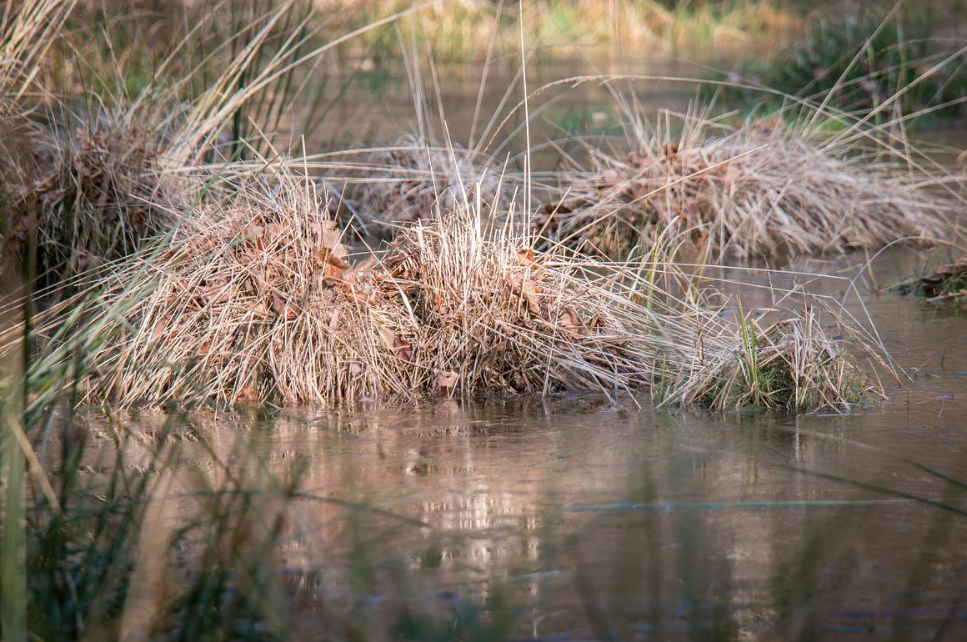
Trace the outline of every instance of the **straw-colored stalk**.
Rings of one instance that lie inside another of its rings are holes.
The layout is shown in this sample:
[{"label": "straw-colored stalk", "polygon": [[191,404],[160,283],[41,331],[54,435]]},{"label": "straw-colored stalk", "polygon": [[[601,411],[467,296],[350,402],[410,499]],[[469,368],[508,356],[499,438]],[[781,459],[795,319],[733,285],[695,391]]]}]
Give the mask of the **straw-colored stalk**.
[{"label": "straw-colored stalk", "polygon": [[633,151],[623,156],[593,149],[591,170],[573,172],[565,179],[566,198],[545,208],[552,220],[539,220],[555,237],[570,244],[585,241],[609,255],[623,254],[638,246],[646,248],[658,229],[678,234],[716,258],[729,256],[744,258],[874,249],[903,238],[929,243],[950,233],[952,208],[923,188],[923,178],[909,168],[889,163],[877,164],[849,156],[784,129],[778,121],[759,121],[737,128],[725,128],[700,118],[685,117],[682,130],[672,135],[669,128],[634,127],[630,143]]},{"label": "straw-colored stalk", "polygon": [[[491,230],[478,203],[462,203],[433,222],[408,229],[384,256],[351,267],[326,197],[284,171],[274,179],[252,179],[224,206],[205,205],[188,215],[170,243],[135,256],[107,278],[105,288],[96,292],[96,309],[83,319],[69,306],[76,329],[59,333],[67,340],[45,349],[67,355],[72,341],[98,346],[91,358],[98,375],[85,381],[88,399],[154,407],[172,401],[226,405],[241,403],[345,403],[373,397],[407,400],[428,394],[473,395],[587,389],[611,393],[649,390],[663,403],[710,403],[716,407],[754,403],[773,408],[847,404],[868,390],[854,362],[824,336],[814,316],[789,313],[779,325],[754,332],[759,339],[748,341],[748,329],[704,306],[705,294],[691,290],[679,297],[672,292],[685,287],[673,265],[655,261],[635,267],[607,264],[565,251],[534,253],[530,240],[504,230]],[[735,376],[751,355],[769,375],[789,384],[746,393],[754,379]],[[91,340],[92,327],[104,340]]]}]

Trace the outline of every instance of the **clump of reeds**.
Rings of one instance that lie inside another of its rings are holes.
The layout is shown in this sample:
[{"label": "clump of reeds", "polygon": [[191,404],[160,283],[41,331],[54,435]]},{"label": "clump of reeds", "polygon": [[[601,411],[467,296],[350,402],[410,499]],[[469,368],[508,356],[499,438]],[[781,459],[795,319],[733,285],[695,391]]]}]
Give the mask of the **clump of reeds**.
[{"label": "clump of reeds", "polygon": [[436,210],[451,211],[459,203],[480,198],[485,209],[501,213],[509,210],[513,196],[499,168],[479,166],[470,152],[452,145],[436,146],[416,136],[403,136],[393,146],[374,150],[362,161],[360,173],[348,185],[347,195],[353,200],[355,219],[354,223],[363,234],[377,238],[393,238],[404,225],[433,218]]},{"label": "clump of reeds", "polygon": [[[719,315],[709,299],[670,263],[658,258],[636,266],[604,263],[563,249],[535,253],[532,238],[486,224],[491,217],[477,203],[464,202],[430,222],[409,228],[386,252],[353,266],[331,214],[332,201],[282,166],[278,171],[241,180],[225,203],[200,206],[186,216],[171,240],[135,256],[104,275],[104,288],[92,291],[96,305],[85,315],[74,302],[51,311],[51,324],[43,333],[56,339],[43,348],[53,362],[70,354],[73,344],[97,345],[90,358],[96,375],[83,380],[88,400],[157,407],[171,401],[225,405],[243,403],[345,403],[373,397],[407,400],[430,394],[472,396],[510,392],[549,393],[562,390],[649,391],[662,403],[709,403],[717,408],[754,402],[772,408],[846,405],[868,389],[828,374],[853,358],[828,356],[832,344],[811,320],[797,336],[794,353],[776,336],[784,326],[758,333],[770,340],[747,342],[747,327]],[[786,366],[792,383],[780,389],[743,393],[758,382],[733,375],[746,354],[778,373]],[[793,329],[802,314],[789,312],[785,318]],[[868,354],[866,344],[857,340],[857,354]]]},{"label": "clump of reeds", "polygon": [[32,198],[29,204],[30,215],[23,217],[17,211],[24,209],[22,201],[26,187],[31,185],[36,175],[34,149],[39,143],[41,133],[29,116],[39,99],[48,97],[42,87],[38,87],[37,78],[40,74],[45,54],[67,17],[73,4],[62,0],[40,0],[36,2],[6,3],[0,21],[0,145],[0,206],[3,210],[3,216],[0,220],[0,265],[10,256],[19,256],[26,228],[35,222],[36,202]]},{"label": "clump of reeds", "polygon": [[822,314],[815,308],[807,307],[798,315],[777,321],[764,327],[752,318],[740,322],[740,349],[713,377],[714,382],[704,394],[703,401],[713,408],[721,410],[740,407],[786,408],[791,410],[815,408],[837,408],[845,410],[849,400],[861,399],[869,386],[868,377],[851,356],[845,353],[842,346],[831,338],[821,322]]},{"label": "clump of reeds", "polygon": [[631,363],[620,367],[620,350],[612,344],[617,321],[607,315],[607,300],[596,300],[576,278],[557,268],[539,265],[526,247],[487,239],[476,210],[465,205],[432,228],[418,226],[405,234],[383,260],[352,269],[324,195],[284,173],[278,180],[243,189],[229,204],[202,207],[188,215],[165,251],[140,256],[112,277],[118,283],[106,296],[123,306],[133,296],[124,323],[135,330],[118,335],[95,360],[106,365],[93,382],[95,395],[125,403],[157,404],[172,399],[205,399],[224,404],[275,401],[279,403],[333,402],[386,394],[410,397],[430,392],[459,390],[467,394],[621,382],[627,386]]},{"label": "clump of reeds", "polygon": [[[63,101],[48,92],[49,102],[29,122],[32,134],[23,154],[32,171],[4,172],[2,194],[12,221],[1,230],[5,247],[23,250],[27,236],[36,233],[36,264],[32,269],[46,285],[135,252],[144,240],[168,228],[187,205],[205,196],[205,185],[194,179],[192,168],[207,162],[246,155],[266,123],[278,122],[286,100],[292,97],[290,72],[300,63],[324,53],[330,45],[310,40],[306,2],[244,3],[223,15],[216,4],[184,8],[184,20],[194,19],[193,28],[175,42],[146,43],[135,37],[124,52],[128,56],[141,56],[156,43],[161,51],[151,54],[150,72],[117,59],[111,30],[106,27],[104,41],[94,37],[95,47],[110,51],[110,64],[97,55],[87,62],[70,36],[57,33],[75,3],[70,0],[45,0],[40,3],[22,3],[10,25],[4,21],[0,46],[7,57],[24,58],[0,70],[0,84],[6,100],[18,114],[31,112],[22,92],[7,92],[13,78],[37,78],[44,70],[38,57],[23,42],[32,38],[42,51],[58,43],[78,68],[64,76]],[[5,156],[13,156],[9,136],[0,141]],[[111,22],[110,10],[103,6],[102,21]],[[231,22],[231,34],[220,33],[224,22]],[[131,74],[139,76],[133,90],[128,88]],[[29,61],[33,69],[19,70]],[[208,38],[212,30],[221,38]]]},{"label": "clump of reeds", "polygon": [[[106,397],[131,402],[200,397],[227,404],[243,401],[264,401],[275,396],[290,403],[311,399],[317,384],[334,397],[374,391],[361,377],[350,376],[361,366],[357,346],[365,344],[354,333],[365,333],[356,299],[355,279],[346,261],[347,251],[328,212],[325,195],[317,195],[311,187],[284,181],[274,186],[264,182],[262,190],[244,189],[228,202],[203,205],[188,213],[165,248],[138,255],[112,278],[119,284],[108,296],[129,297],[129,288],[136,288],[129,319],[140,328],[108,346],[110,369],[101,373],[97,386]],[[318,354],[328,355],[320,371]]]},{"label": "clump of reeds", "polygon": [[[167,118],[159,105],[107,110],[77,118],[73,128],[43,134],[35,150],[36,171],[32,181],[22,187],[17,204],[36,198],[39,235],[38,270],[54,275],[78,274],[107,260],[112,260],[136,251],[144,240],[166,229],[191,199],[199,186],[188,176],[175,177],[165,171],[170,153]],[[26,208],[14,207],[14,215],[27,216]]]},{"label": "clump of reeds", "polygon": [[544,206],[549,219],[537,221],[559,240],[571,244],[587,242],[608,255],[622,254],[636,247],[645,250],[659,231],[667,230],[718,257],[759,257],[845,251],[858,248],[878,248],[901,238],[929,242],[951,232],[950,206],[923,188],[920,178],[890,162],[875,163],[855,158],[782,126],[781,120],[756,121],[732,128],[698,117],[686,116],[679,131],[637,123],[628,142],[633,151],[624,154],[592,149],[590,171],[575,171],[565,183],[566,193],[562,200]]}]

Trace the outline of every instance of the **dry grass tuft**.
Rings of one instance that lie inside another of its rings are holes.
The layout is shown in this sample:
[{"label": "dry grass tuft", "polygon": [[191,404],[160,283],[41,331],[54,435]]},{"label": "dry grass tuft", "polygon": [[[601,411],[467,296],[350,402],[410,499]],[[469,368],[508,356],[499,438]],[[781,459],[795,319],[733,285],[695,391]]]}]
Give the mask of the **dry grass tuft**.
[{"label": "dry grass tuft", "polygon": [[[29,115],[32,134],[26,142],[18,141],[18,162],[0,162],[0,194],[11,215],[1,231],[6,254],[25,258],[26,241],[36,233],[37,263],[29,267],[47,286],[138,250],[144,240],[168,228],[188,205],[204,195],[205,183],[192,178],[198,165],[245,153],[268,123],[277,122],[289,97],[291,70],[330,49],[329,42],[314,48],[305,37],[307,4],[299,2],[245,3],[244,13],[219,11],[199,5],[195,14],[181,16],[190,27],[181,37],[151,52],[145,69],[135,62],[151,46],[114,24],[117,17],[106,4],[93,12],[105,21],[103,37],[59,32],[77,0],[44,0],[22,3],[0,22],[0,91],[0,101],[17,113]],[[67,90],[56,93],[38,87],[30,95],[22,89],[55,70],[39,53],[56,45],[68,55],[73,69],[66,73]],[[12,157],[11,137],[0,139],[0,156]],[[112,37],[124,33],[131,42],[115,47]],[[133,34],[139,33],[144,15],[137,11]],[[25,162],[32,171],[6,171]],[[88,61],[83,53],[91,48],[99,50]],[[228,22],[232,31],[227,36],[220,31]]]},{"label": "dry grass tuft", "polygon": [[[74,129],[45,134],[34,148],[37,170],[34,180],[21,188],[20,204],[34,197],[38,202],[39,268],[52,274],[76,274],[136,251],[144,240],[165,230],[174,222],[177,213],[189,204],[200,186],[188,176],[175,176],[165,171],[170,162],[170,127],[163,110],[154,106],[106,110],[77,121]],[[26,216],[25,208],[18,208],[21,215]]]},{"label": "dry grass tuft", "polygon": [[[41,133],[29,116],[37,103],[48,97],[43,87],[38,86],[37,78],[41,73],[44,57],[57,33],[64,23],[75,2],[66,0],[37,0],[33,2],[5,3],[0,22],[0,205],[3,209],[3,215],[0,219],[0,264],[6,263],[7,259],[20,254],[25,229],[34,223],[37,206],[34,198],[25,199],[25,187],[33,183],[37,172],[33,151],[40,141]],[[18,212],[27,209],[26,217]]]},{"label": "dry grass tuft", "polygon": [[[345,403],[373,397],[407,400],[434,394],[463,396],[590,389],[610,394],[648,390],[661,404],[707,404],[719,409],[754,404],[769,408],[844,407],[872,389],[853,360],[823,334],[816,312],[783,311],[779,323],[765,331],[730,319],[708,303],[713,293],[699,291],[670,263],[657,260],[634,265],[605,263],[561,249],[536,254],[531,239],[486,225],[489,213],[468,202],[426,224],[406,230],[382,256],[373,256],[353,267],[332,216],[333,201],[282,167],[281,173],[247,177],[224,205],[202,205],[187,216],[169,243],[135,255],[103,279],[104,287],[91,293],[94,307],[83,313],[75,300],[52,312],[45,335],[58,338],[43,348],[53,361],[83,343],[98,374],[84,381],[88,401],[154,406],[174,401],[225,406],[241,403]],[[861,359],[872,355],[859,333],[851,343]]]},{"label": "dry grass tuft", "polygon": [[576,279],[559,270],[540,266],[533,254],[506,241],[486,240],[475,210],[463,209],[437,227],[418,226],[404,234],[384,260],[351,269],[341,235],[330,215],[328,198],[285,174],[276,185],[259,178],[226,207],[201,207],[186,219],[165,252],[140,256],[117,275],[105,300],[126,306],[126,321],[134,331],[123,333],[123,340],[109,343],[96,360],[104,365],[93,389],[95,395],[127,404],[156,404],[175,399],[209,400],[222,405],[240,402],[329,403],[387,394],[402,397],[458,390],[464,394],[632,384],[630,362],[615,372],[621,357],[619,330],[604,301],[597,301]]},{"label": "dry grass tuft", "polygon": [[709,252],[712,257],[767,257],[878,248],[899,239],[919,239],[926,243],[949,234],[952,208],[922,188],[922,178],[891,163],[876,164],[850,156],[784,129],[778,121],[758,122],[730,129],[700,118],[684,117],[682,131],[672,134],[669,129],[634,126],[630,142],[633,152],[623,156],[592,149],[591,171],[576,171],[566,180],[567,198],[544,208],[554,216],[540,222],[558,239],[570,244],[586,241],[608,255],[621,255],[636,247],[645,249],[659,231],[666,230]]},{"label": "dry grass tuft", "polygon": [[[344,245],[322,199],[308,186],[285,182],[273,186],[266,178],[261,191],[243,189],[230,203],[203,205],[185,217],[166,250],[139,254],[112,278],[117,285],[107,295],[118,301],[134,298],[128,317],[136,329],[99,356],[108,366],[95,386],[103,396],[125,402],[160,402],[172,399],[208,399],[220,404],[266,400],[277,396],[290,404],[315,398],[314,389],[320,386],[334,399],[373,391],[373,386],[353,375],[358,357],[356,347],[365,343],[353,334],[361,326]],[[325,363],[320,363],[320,354],[328,355]]]},{"label": "dry grass tuft", "polygon": [[831,339],[820,320],[824,315],[814,307],[807,307],[798,315],[780,320],[764,327],[750,317],[740,328],[740,349],[734,357],[725,361],[704,394],[704,401],[709,407],[719,410],[748,407],[799,409],[832,408],[847,410],[849,400],[862,398],[869,384],[867,376],[852,357],[845,353],[839,343]]},{"label": "dry grass tuft", "polygon": [[364,236],[387,239],[395,236],[404,225],[432,219],[436,210],[450,211],[463,202],[473,201],[479,197],[486,209],[504,213],[510,209],[513,195],[502,179],[500,168],[480,167],[470,152],[451,146],[444,147],[432,145],[414,136],[403,136],[394,146],[370,152],[362,163],[358,177],[354,177],[347,194],[354,203],[357,225]]}]

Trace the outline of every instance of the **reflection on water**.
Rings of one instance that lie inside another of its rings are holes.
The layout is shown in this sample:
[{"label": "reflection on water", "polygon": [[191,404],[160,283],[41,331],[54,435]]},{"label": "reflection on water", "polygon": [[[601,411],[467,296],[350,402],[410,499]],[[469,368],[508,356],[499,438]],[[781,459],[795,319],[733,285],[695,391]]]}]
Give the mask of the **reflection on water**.
[{"label": "reflection on water", "polygon": [[[362,407],[353,411],[284,411],[261,417],[196,415],[192,425],[237,475],[256,475],[263,464],[281,479],[301,468],[303,497],[290,512],[283,548],[284,567],[298,570],[304,598],[346,603],[354,617],[379,619],[406,597],[445,607],[468,599],[487,606],[489,616],[513,615],[515,637],[622,638],[708,637],[789,639],[807,631],[846,639],[890,632],[928,639],[941,630],[951,640],[967,634],[967,511],[967,459],[967,341],[959,314],[940,312],[912,299],[866,295],[865,304],[887,346],[914,379],[900,388],[888,384],[890,399],[849,415],[714,415],[693,411],[656,411],[646,398],[612,403],[599,395],[568,395],[545,400],[515,397],[476,403],[436,400],[415,408]],[[185,457],[183,491],[212,471],[211,454],[187,439],[178,445]],[[892,255],[878,275],[883,280],[907,259]],[[834,294],[844,289],[843,281],[830,280],[814,286]],[[146,430],[156,420],[141,418]],[[175,506],[168,518],[181,518]]]}]

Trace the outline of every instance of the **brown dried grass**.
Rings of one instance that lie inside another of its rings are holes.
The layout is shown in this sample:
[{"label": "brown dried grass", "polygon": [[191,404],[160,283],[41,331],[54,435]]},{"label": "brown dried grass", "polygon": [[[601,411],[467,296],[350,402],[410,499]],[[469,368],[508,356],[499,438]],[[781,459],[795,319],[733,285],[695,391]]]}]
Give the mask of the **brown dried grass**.
[{"label": "brown dried grass", "polygon": [[[170,43],[146,71],[145,86],[131,95],[126,88],[129,59],[144,43],[128,43],[128,49],[115,51],[111,29],[105,28],[104,40],[92,37],[97,47],[111,51],[110,61],[94,55],[88,62],[82,54],[92,43],[58,33],[77,0],[42,0],[36,3],[22,3],[11,21],[0,24],[0,54],[20,59],[0,67],[0,88],[19,113],[29,111],[21,90],[8,91],[16,78],[23,85],[42,73],[39,52],[59,43],[93,80],[93,89],[84,82],[67,90],[79,92],[86,109],[76,111],[74,97],[62,102],[48,91],[28,147],[33,172],[5,173],[2,195],[10,206],[12,222],[2,231],[7,254],[22,252],[28,236],[37,231],[38,264],[32,267],[47,285],[136,251],[144,241],[170,226],[184,208],[202,196],[206,183],[192,179],[195,166],[230,155],[246,145],[240,140],[225,141],[225,137],[257,138],[248,128],[258,131],[283,109],[289,75],[295,67],[328,51],[336,43],[325,43],[313,49],[292,31],[293,24],[303,27],[304,5],[295,2],[251,3],[243,21],[231,24],[234,31],[215,43],[207,35],[225,22],[224,12],[200,10],[183,39]],[[10,155],[6,138],[0,141],[0,150]]]},{"label": "brown dried grass", "polygon": [[38,200],[39,267],[53,275],[74,275],[136,251],[146,239],[166,230],[199,192],[203,184],[187,175],[168,171],[179,161],[171,158],[172,118],[160,104],[145,104],[101,111],[83,119],[78,118],[72,130],[45,133],[34,148],[38,171],[33,181],[22,187],[21,203],[32,197]]},{"label": "brown dried grass", "polygon": [[[533,239],[490,225],[478,201],[458,203],[455,209],[405,231],[384,253],[353,265],[332,216],[332,201],[282,166],[281,171],[247,177],[225,204],[201,206],[187,216],[169,243],[134,256],[105,277],[90,314],[79,314],[76,302],[69,305],[71,329],[55,309],[46,335],[60,337],[45,349],[53,361],[84,341],[98,375],[85,380],[86,400],[155,407],[171,402],[234,404],[348,403],[368,398],[407,400],[437,394],[471,397],[507,393],[550,393],[566,390],[596,390],[609,394],[647,390],[660,402],[725,408],[753,404],[774,408],[842,407],[875,389],[854,359],[826,337],[816,311],[779,310],[775,325],[731,320],[711,305],[715,293],[700,291],[671,264],[658,259],[633,266],[601,262],[560,248],[541,253],[533,252]],[[861,360],[873,358],[866,338],[857,331],[850,340]]]},{"label": "brown dried grass", "polygon": [[651,127],[641,121],[631,128],[628,142],[633,151],[624,155],[599,149],[591,150],[590,169],[571,172],[564,179],[561,199],[544,207],[546,216],[536,221],[558,240],[570,244],[586,242],[609,256],[621,255],[636,248],[646,250],[660,230],[687,240],[714,259],[768,257],[879,248],[903,238],[928,243],[951,234],[954,207],[923,187],[930,182],[912,168],[892,162],[863,159],[784,128],[779,120],[757,121],[738,127],[727,127],[700,117],[684,116],[681,128]]}]

